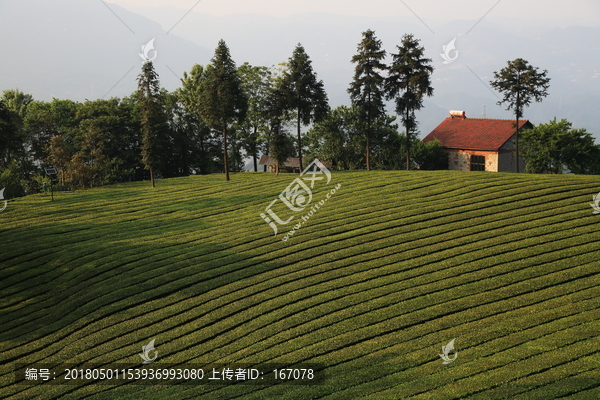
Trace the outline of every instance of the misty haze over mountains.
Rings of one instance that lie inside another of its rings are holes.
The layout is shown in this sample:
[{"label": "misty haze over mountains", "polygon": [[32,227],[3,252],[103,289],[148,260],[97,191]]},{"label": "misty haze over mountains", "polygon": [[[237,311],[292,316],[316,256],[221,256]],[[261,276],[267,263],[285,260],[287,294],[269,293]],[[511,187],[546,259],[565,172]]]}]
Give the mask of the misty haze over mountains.
[{"label": "misty haze over mountains", "polygon": [[[547,69],[551,78],[549,96],[540,104],[535,103],[525,111],[525,118],[536,124],[547,122],[554,117],[568,119],[577,128],[585,128],[600,139],[600,27],[575,26],[564,28],[538,21],[533,22],[525,15],[518,19],[498,18],[490,14],[476,25],[477,20],[456,20],[449,22],[425,20],[426,26],[415,17],[355,17],[321,13],[300,14],[287,17],[273,17],[255,14],[237,14],[220,17],[203,14],[200,9],[191,12],[178,23],[184,13],[181,9],[166,7],[155,8],[139,7],[125,9],[115,4],[88,0],[24,1],[4,0],[0,3],[0,34],[2,38],[2,61],[0,65],[0,90],[18,88],[40,100],[55,98],[78,100],[129,96],[137,88],[136,78],[141,69],[141,46],[153,38],[157,57],[154,63],[163,87],[171,91],[180,86],[179,78],[195,64],[208,64],[219,39],[225,39],[236,63],[271,66],[287,60],[298,42],[302,43],[310,57],[319,78],[323,80],[332,106],[351,103],[346,90],[352,78],[354,65],[349,63],[364,30],[373,29],[388,53],[395,52],[403,34],[411,33],[419,38],[435,68],[433,76],[434,96],[425,101],[425,108],[418,113],[422,138],[454,109],[465,110],[468,117],[481,118],[485,103],[487,118],[512,118],[512,114],[496,104],[500,95],[491,91],[488,81],[510,60],[521,57],[540,69]],[[458,58],[450,64],[443,64],[442,47],[455,38]],[[386,111],[394,114],[391,104]]]}]

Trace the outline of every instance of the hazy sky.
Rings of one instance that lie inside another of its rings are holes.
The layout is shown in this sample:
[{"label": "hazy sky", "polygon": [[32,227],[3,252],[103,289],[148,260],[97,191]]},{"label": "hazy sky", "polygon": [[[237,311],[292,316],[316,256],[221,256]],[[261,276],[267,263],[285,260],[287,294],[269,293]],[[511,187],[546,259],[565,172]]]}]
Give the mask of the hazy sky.
[{"label": "hazy sky", "polygon": [[159,0],[106,0],[124,6],[128,4],[139,6],[156,6],[167,5],[187,10],[191,9],[197,3],[193,10],[213,15],[225,15],[235,13],[256,13],[279,16],[308,12],[328,12],[347,15],[376,16],[413,15],[408,7],[422,19],[432,18],[445,20],[462,19],[479,19],[489,11],[489,15],[498,16],[540,19],[549,19],[555,21],[568,18],[570,24],[579,19],[584,24],[600,25],[600,0],[594,0],[429,0],[291,0],[286,1],[276,0],[200,0]]}]

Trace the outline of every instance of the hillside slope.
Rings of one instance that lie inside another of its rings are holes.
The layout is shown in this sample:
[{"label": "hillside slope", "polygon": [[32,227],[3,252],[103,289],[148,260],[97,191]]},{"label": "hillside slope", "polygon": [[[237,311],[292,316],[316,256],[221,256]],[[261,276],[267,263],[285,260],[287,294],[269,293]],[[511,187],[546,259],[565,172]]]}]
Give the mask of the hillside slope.
[{"label": "hillside slope", "polygon": [[[0,215],[0,396],[12,399],[112,399],[123,398],[168,399],[215,398],[272,399],[345,399],[361,397],[376,399],[549,399],[553,398],[590,399],[600,397],[600,285],[600,216],[592,215],[591,196],[600,190],[598,177],[479,173],[375,171],[370,172],[333,172],[330,185],[315,186],[313,203],[321,199],[334,184],[340,189],[285,242],[258,216],[296,176],[288,174],[234,174],[227,184],[220,175],[159,180],[155,189],[143,182],[58,194],[53,204],[45,194],[11,201]],[[141,368],[140,349],[154,338],[158,359],[148,367],[207,365],[218,363],[222,366],[315,363],[315,373],[324,380],[313,385],[271,384],[139,385],[74,382],[70,385],[16,384],[13,369],[19,362],[30,366],[93,363],[110,367],[127,363]],[[456,360],[444,366],[439,354],[455,338]]]}]

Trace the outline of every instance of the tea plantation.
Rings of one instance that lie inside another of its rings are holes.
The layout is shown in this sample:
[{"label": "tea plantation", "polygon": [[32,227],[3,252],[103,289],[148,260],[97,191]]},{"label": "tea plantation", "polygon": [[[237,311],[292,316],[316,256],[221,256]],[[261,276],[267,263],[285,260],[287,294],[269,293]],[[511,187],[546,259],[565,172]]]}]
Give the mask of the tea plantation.
[{"label": "tea plantation", "polygon": [[[337,184],[338,190],[284,242],[283,238],[308,210],[303,211],[276,236],[260,214],[297,176],[289,174],[233,174],[229,183],[219,174],[160,180],[153,190],[147,181],[55,194],[54,203],[44,194],[14,199],[0,215],[0,398],[17,399],[437,399],[600,399],[600,215],[593,215],[589,202],[600,189],[600,176],[406,171],[332,172],[331,183],[316,182],[313,195],[315,205]],[[207,381],[207,377],[193,384],[165,380],[93,382],[75,379],[66,384],[54,367],[95,365],[110,369],[129,364],[137,368],[189,368],[193,366],[253,366],[268,373],[273,365],[292,367],[312,363],[318,382]],[[15,370],[22,367],[39,369],[44,364],[57,378],[16,382]],[[154,349],[147,354],[157,360],[143,367],[142,348],[154,339]],[[442,364],[442,348],[455,338],[449,364]]]}]

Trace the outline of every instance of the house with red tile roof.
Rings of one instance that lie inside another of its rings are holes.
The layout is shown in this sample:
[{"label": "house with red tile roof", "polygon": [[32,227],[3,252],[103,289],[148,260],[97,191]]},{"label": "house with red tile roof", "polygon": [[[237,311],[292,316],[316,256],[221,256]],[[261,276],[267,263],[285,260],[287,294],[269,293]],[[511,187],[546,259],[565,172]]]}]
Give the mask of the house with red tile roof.
[{"label": "house with red tile roof", "polygon": [[[447,118],[422,140],[426,142],[438,139],[442,144],[449,157],[449,163],[448,170],[473,171],[516,172],[515,139],[515,120],[467,118],[464,112],[451,111],[451,116]],[[519,131],[533,128],[532,124],[527,120],[519,120]],[[519,157],[519,170],[523,172],[525,165],[524,160]]]},{"label": "house with red tile roof", "polygon": [[[283,164],[278,171],[281,172],[300,173],[300,162],[299,158],[295,157],[289,157]],[[266,166],[270,172],[276,172],[276,160],[268,155],[262,155],[259,161],[259,165]],[[332,167],[332,161],[322,161],[323,165],[328,168]],[[306,169],[307,164],[303,165]]]},{"label": "house with red tile roof", "polygon": [[[281,167],[279,172],[287,172],[300,173],[300,163],[299,158],[294,157],[290,157],[285,161]],[[266,166],[270,172],[276,172],[276,160],[268,155],[262,155],[259,161],[259,165]]]}]

